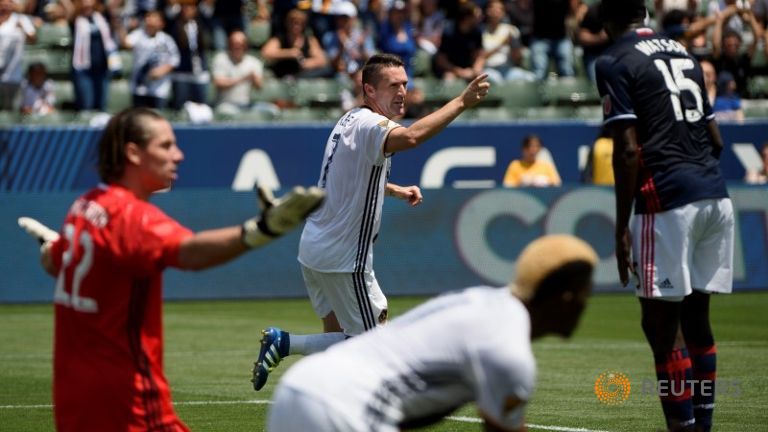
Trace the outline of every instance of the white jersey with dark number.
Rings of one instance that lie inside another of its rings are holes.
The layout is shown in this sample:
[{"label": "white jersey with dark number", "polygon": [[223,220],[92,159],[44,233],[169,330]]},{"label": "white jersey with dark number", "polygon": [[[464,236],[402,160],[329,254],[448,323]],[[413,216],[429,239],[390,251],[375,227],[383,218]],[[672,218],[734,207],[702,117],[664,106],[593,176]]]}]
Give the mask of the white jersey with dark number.
[{"label": "white jersey with dark number", "polygon": [[300,241],[298,260],[307,267],[320,272],[363,272],[372,270],[373,246],[380,227],[383,200],[390,167],[390,155],[384,155],[383,146],[390,131],[401,126],[366,107],[351,109],[338,121],[327,141],[318,186],[325,190],[326,196],[323,205],[307,219]]},{"label": "white jersey with dark number", "polygon": [[475,287],[438,297],[412,310],[388,324],[333,346],[325,352],[306,357],[287,371],[279,384],[324,404],[330,416],[341,430],[394,431],[400,428],[437,421],[457,408],[474,400],[479,410],[494,423],[509,428],[522,427],[524,409],[532,394],[535,380],[535,364],[530,341],[530,317],[524,305],[505,288]]}]

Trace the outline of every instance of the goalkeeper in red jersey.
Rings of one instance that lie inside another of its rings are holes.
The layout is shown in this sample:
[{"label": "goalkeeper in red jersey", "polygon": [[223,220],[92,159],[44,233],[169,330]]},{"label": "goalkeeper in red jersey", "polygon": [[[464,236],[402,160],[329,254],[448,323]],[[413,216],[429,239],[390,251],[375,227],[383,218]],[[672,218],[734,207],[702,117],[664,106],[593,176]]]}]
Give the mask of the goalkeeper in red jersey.
[{"label": "goalkeeper in red jersey", "polygon": [[55,424],[58,431],[140,431],[149,430],[188,431],[173,409],[168,383],[163,370],[162,296],[162,272],[166,267],[199,270],[227,262],[252,248],[259,247],[293,228],[321,203],[324,195],[319,189],[296,187],[281,199],[274,199],[268,191],[260,190],[261,215],[239,225],[193,233],[147,201],[153,193],[170,187],[177,176],[177,170],[184,157],[169,122],[156,112],[145,108],[132,108],[115,115],[109,122],[99,143],[99,172],[103,183],[81,196],[71,205],[60,234],[29,218],[20,218],[19,224],[41,242],[41,260],[46,271],[56,278],[53,392]]}]

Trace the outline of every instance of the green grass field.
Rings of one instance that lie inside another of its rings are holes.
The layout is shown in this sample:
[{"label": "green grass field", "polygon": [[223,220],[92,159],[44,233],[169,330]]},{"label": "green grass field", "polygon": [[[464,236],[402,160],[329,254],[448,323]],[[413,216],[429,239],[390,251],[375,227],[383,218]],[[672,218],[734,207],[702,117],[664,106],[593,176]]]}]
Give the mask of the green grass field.
[{"label": "green grass field", "polygon": [[[534,344],[539,370],[537,390],[526,417],[530,430],[587,431],[658,431],[664,427],[659,403],[655,396],[642,391],[642,382],[653,379],[653,363],[639,327],[639,307],[635,298],[629,295],[598,295],[593,298],[577,333],[569,342],[549,337]],[[263,431],[270,396],[281,374],[294,359],[287,360],[271,378],[264,390],[254,393],[249,382],[251,365],[256,353],[260,328],[269,325],[278,325],[299,332],[313,332],[321,328],[306,300],[173,302],[165,306],[166,346],[166,369],[180,416],[195,431]],[[716,431],[768,431],[768,292],[713,297],[712,320],[718,344],[719,381],[728,385],[728,391],[718,396],[715,417]],[[52,305],[0,305],[0,431],[53,431],[50,389],[51,373]],[[623,404],[611,406],[600,403],[593,392],[597,376],[606,371],[620,372],[628,376],[632,385],[631,397]],[[429,430],[450,431],[480,430],[473,407],[469,406]],[[390,302],[393,317],[420,302],[422,298],[392,298]]]}]

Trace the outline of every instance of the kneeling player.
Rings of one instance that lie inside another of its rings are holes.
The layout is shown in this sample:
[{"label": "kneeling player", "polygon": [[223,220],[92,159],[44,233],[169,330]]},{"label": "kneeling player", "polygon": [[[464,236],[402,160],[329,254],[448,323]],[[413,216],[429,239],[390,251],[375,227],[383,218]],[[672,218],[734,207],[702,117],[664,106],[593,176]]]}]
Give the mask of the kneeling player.
[{"label": "kneeling player", "polygon": [[591,290],[593,269],[599,259],[591,247],[575,237],[558,235],[544,237],[530,244],[518,259],[516,280],[505,288],[476,287],[438,297],[416,308],[388,324],[334,346],[322,353],[306,357],[289,370],[278,385],[268,422],[268,430],[275,432],[307,430],[328,431],[392,431],[435,423],[464,404],[475,401],[488,427],[504,430],[524,430],[524,408],[532,393],[535,379],[535,363],[530,340],[550,333],[569,337],[575,328]]}]

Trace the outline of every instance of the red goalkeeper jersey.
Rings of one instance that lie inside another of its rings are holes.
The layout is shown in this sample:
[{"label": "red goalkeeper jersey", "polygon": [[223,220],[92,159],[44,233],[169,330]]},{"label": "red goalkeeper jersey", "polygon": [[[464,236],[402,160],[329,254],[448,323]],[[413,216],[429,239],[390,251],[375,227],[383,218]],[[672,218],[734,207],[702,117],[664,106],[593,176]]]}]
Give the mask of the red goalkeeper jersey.
[{"label": "red goalkeeper jersey", "polygon": [[169,266],[177,266],[180,242],[193,234],[153,205],[137,198],[128,190],[116,185],[101,185],[77,199],[69,210],[59,240],[54,243],[52,251],[58,274],[55,295],[54,381],[53,386],[55,420],[58,431],[188,431],[187,427],[179,420],[172,406],[169,386],[163,371],[162,292],[162,271]]}]

